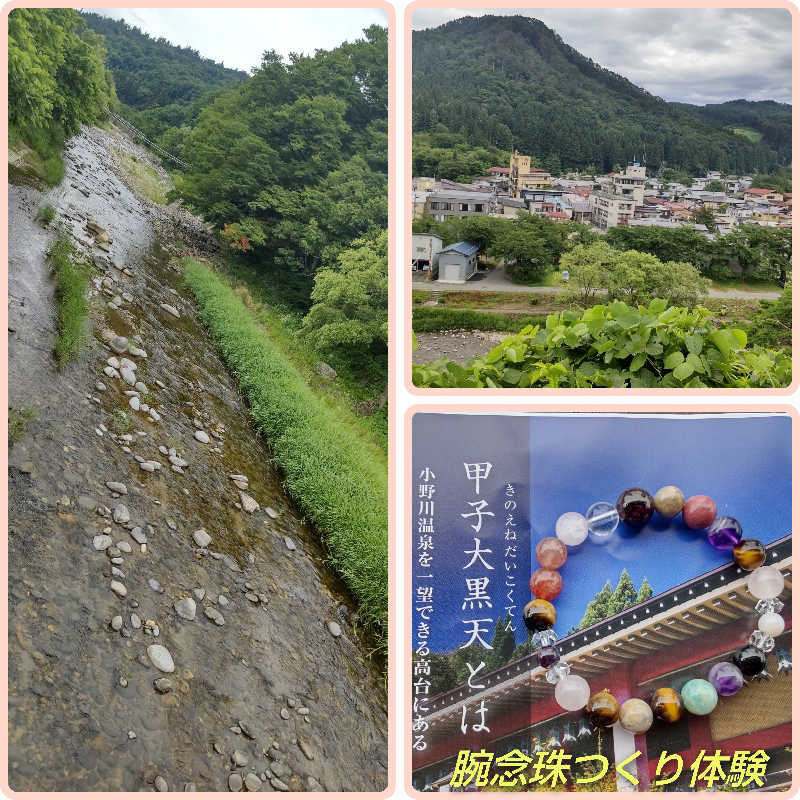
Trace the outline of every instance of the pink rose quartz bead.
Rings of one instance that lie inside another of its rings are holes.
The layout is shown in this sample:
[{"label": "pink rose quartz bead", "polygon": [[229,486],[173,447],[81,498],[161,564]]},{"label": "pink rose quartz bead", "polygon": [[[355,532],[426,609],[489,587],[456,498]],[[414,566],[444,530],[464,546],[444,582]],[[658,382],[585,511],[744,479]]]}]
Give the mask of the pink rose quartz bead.
[{"label": "pink rose quartz bead", "polygon": [[699,530],[707,527],[712,523],[716,516],[717,512],[717,506],[713,499],[704,495],[695,495],[686,500],[683,509],[683,519],[688,528]]}]

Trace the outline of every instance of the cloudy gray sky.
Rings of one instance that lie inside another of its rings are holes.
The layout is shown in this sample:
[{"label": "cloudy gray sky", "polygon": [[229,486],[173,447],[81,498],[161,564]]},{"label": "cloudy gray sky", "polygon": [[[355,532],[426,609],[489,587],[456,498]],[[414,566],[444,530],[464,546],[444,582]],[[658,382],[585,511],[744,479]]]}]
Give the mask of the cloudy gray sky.
[{"label": "cloudy gray sky", "polygon": [[386,13],[380,9],[325,9],[317,8],[251,9],[107,8],[103,9],[85,9],[117,19],[122,19],[154,37],[164,37],[173,44],[192,47],[202,55],[231,67],[247,71],[260,64],[263,51],[273,49],[285,56],[290,52],[312,54],[315,49],[329,49],[360,37],[362,29],[372,24],[387,25]]},{"label": "cloudy gray sky", "polygon": [[701,104],[737,99],[791,101],[791,18],[788,11],[780,9],[500,9],[420,9],[413,14],[413,29],[434,27],[456,18],[488,14],[517,14],[536,17],[558,33],[565,42],[603,66],[616,72],[663,99]]}]

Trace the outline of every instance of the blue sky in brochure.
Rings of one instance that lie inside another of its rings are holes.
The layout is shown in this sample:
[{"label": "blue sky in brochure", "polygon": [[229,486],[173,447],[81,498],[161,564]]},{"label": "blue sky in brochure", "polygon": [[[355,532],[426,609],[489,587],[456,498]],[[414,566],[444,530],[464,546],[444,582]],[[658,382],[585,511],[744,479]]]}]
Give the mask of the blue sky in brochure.
[{"label": "blue sky in brochure", "polygon": [[248,71],[259,65],[264,51],[274,49],[285,57],[291,52],[311,55],[317,49],[331,49],[345,41],[359,38],[363,29],[373,24],[388,25],[384,10],[367,8],[334,9],[314,8],[238,8],[104,8],[86,10],[124,21],[156,38],[163,37],[173,44],[193,48],[206,57],[230,67]]}]

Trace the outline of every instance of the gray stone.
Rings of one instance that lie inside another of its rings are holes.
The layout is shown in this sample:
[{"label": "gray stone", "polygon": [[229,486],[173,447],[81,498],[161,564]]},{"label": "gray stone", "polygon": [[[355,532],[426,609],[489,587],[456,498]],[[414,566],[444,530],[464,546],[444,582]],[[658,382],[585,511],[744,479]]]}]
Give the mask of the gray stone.
[{"label": "gray stone", "polygon": [[279,779],[274,777],[270,781],[271,786],[276,790],[280,791],[289,792],[289,786]]},{"label": "gray stone", "polygon": [[326,624],[328,630],[333,637],[340,637],[342,633],[340,625],[336,622],[332,620],[328,620]]},{"label": "gray stone", "polygon": [[243,509],[246,513],[252,513],[258,510],[260,506],[256,500],[245,492],[241,491],[239,493]]},{"label": "gray stone", "polygon": [[113,617],[110,624],[112,629],[116,631],[121,630],[123,623],[122,616],[118,615]]},{"label": "gray stone", "polygon": [[297,709],[298,714],[302,715],[304,716],[309,714],[310,712],[309,708],[308,708],[304,706]]},{"label": "gray stone", "polygon": [[116,580],[112,580],[110,586],[113,592],[119,596],[124,597],[127,595],[127,589],[123,584]]},{"label": "gray stone", "polygon": [[161,303],[160,306],[163,310],[167,312],[176,318],[180,318],[180,312],[173,306],[169,304],[165,303]]},{"label": "gray stone", "polygon": [[143,532],[141,527],[136,526],[129,531],[130,535],[138,544],[142,545],[147,543],[147,537]]},{"label": "gray stone", "polygon": [[248,773],[245,778],[244,783],[248,791],[254,792],[259,790],[262,784],[261,780],[258,776],[253,773]]},{"label": "gray stone", "polygon": [[171,692],[175,688],[172,682],[169,678],[163,677],[154,680],[153,684],[155,688],[159,693],[164,694]]},{"label": "gray stone", "polygon": [[194,438],[199,442],[208,444],[210,441],[208,434],[201,430],[196,430],[194,434]]},{"label": "gray stone", "polygon": [[131,386],[134,386],[136,382],[136,377],[134,372],[127,367],[123,367],[120,371],[120,375],[125,382]]},{"label": "gray stone", "polygon": [[280,714],[281,718],[285,720],[289,720],[290,716],[289,710],[285,708],[281,708]]},{"label": "gray stone", "polygon": [[213,539],[210,536],[203,528],[197,530],[192,534],[194,542],[196,543],[198,547],[207,547]]},{"label": "gray stone", "polygon": [[130,521],[130,513],[127,507],[123,504],[118,504],[113,511],[113,518],[116,523],[120,524],[124,524]]},{"label": "gray stone", "polygon": [[164,593],[164,589],[158,580],[154,578],[149,578],[148,583],[149,587],[154,591],[160,594]]},{"label": "gray stone", "polygon": [[288,536],[284,536],[284,543],[288,550],[293,551],[297,549],[295,544],[293,540]]},{"label": "gray stone", "polygon": [[192,782],[186,782],[183,786],[183,791],[186,792],[195,792],[197,791],[196,784]]},{"label": "gray stone", "polygon": [[134,372],[136,372],[138,368],[135,362],[128,358],[122,358],[119,362],[120,368],[125,368],[129,369]]},{"label": "gray stone", "polygon": [[230,601],[225,595],[221,594],[218,597],[218,603],[221,607],[226,608],[230,605]]},{"label": "gray stone", "polygon": [[131,624],[134,629],[139,629],[141,626],[141,618],[137,614],[133,613],[130,616],[130,620]]},{"label": "gray stone", "polygon": [[336,371],[328,364],[320,361],[315,366],[315,372],[326,380],[334,380],[337,376]]},{"label": "gray stone", "polygon": [[173,659],[167,648],[158,644],[152,644],[147,649],[147,653],[153,665],[162,672],[169,673],[174,672],[175,667]]},{"label": "gray stone", "polygon": [[157,791],[162,792],[168,792],[168,785],[165,779],[161,776],[157,776],[155,779],[154,784]]},{"label": "gray stone", "polygon": [[116,546],[119,550],[125,553],[131,553],[132,549],[131,545],[126,541],[119,541]]},{"label": "gray stone", "polygon": [[[137,381],[133,384],[135,390],[143,394],[148,394],[149,390],[147,386],[141,381]],[[166,447],[165,450],[166,452]]]},{"label": "gray stone", "polygon": [[195,600],[189,597],[186,597],[175,603],[174,606],[175,610],[179,617],[186,620],[194,620],[196,615],[196,605]]},{"label": "gray stone", "polygon": [[196,588],[192,590],[194,596],[197,601],[201,601],[205,598],[206,593],[204,588]]},{"label": "gray stone", "polygon": [[205,606],[204,609],[205,616],[213,621],[216,625],[221,626],[225,624],[225,621],[223,616],[217,609],[212,606]]},{"label": "gray stone", "polygon": [[230,791],[235,792],[241,791],[243,783],[241,776],[237,773],[230,773],[228,780],[228,784]]},{"label": "gray stone", "polygon": [[183,468],[187,467],[190,463],[184,459],[179,457],[176,455],[170,455],[169,458],[170,463],[174,466],[177,466]]},{"label": "gray stone", "polygon": [[233,751],[232,757],[233,763],[238,767],[245,766],[249,763],[249,759],[247,755],[239,749]]},{"label": "gray stone", "polygon": [[134,396],[129,398],[129,405],[133,411],[139,411],[141,406],[140,400],[138,396]]},{"label": "gray stone", "polygon": [[301,739],[298,739],[298,746],[308,760],[313,761],[315,758],[315,754],[313,750],[308,743]]},{"label": "gray stone", "polygon": [[270,518],[274,519],[278,518],[279,515],[277,511],[270,507],[266,507],[264,510]]},{"label": "gray stone", "polygon": [[129,341],[126,337],[115,335],[113,339],[109,343],[109,345],[114,352],[118,354],[125,353],[128,349],[129,345]]},{"label": "gray stone", "polygon": [[88,496],[84,495],[79,495],[77,499],[77,503],[80,508],[84,510],[90,511],[94,510],[97,506],[97,502],[92,498]]},{"label": "gray stone", "polygon": [[128,491],[126,485],[123,483],[115,481],[107,481],[105,484],[107,488],[111,491],[121,495],[127,495]]},{"label": "gray stone", "polygon": [[113,541],[111,537],[107,535],[103,534],[101,535],[97,535],[93,537],[93,545],[95,550],[99,551],[103,551],[107,549],[112,545]]}]

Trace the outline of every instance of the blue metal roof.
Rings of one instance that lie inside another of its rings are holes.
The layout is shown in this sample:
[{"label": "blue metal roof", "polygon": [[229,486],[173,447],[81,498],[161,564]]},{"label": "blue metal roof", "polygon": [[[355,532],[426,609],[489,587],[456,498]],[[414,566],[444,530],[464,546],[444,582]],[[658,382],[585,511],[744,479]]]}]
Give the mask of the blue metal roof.
[{"label": "blue metal roof", "polygon": [[450,251],[454,251],[462,254],[466,256],[471,256],[475,254],[479,251],[479,246],[468,242],[462,241],[449,245],[441,250],[442,253]]}]

